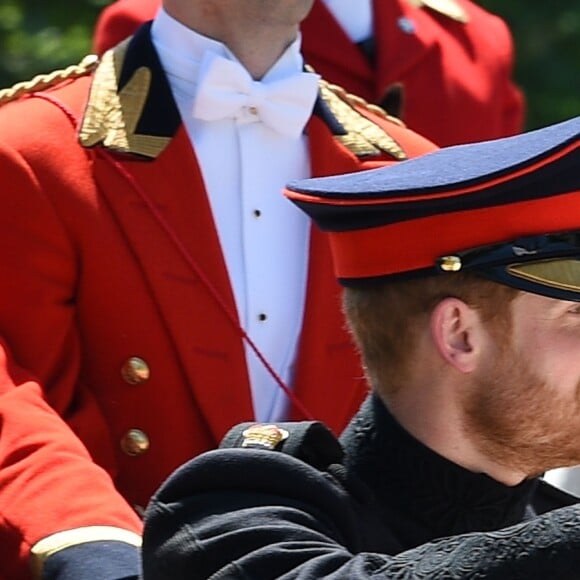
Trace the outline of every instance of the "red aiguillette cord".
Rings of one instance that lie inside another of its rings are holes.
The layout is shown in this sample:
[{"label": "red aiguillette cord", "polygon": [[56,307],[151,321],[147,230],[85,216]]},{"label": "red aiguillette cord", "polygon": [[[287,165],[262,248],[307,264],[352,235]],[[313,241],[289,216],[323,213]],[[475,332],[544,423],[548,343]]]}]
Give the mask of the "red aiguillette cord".
[{"label": "red aiguillette cord", "polygon": [[[311,414],[273,368],[254,342],[238,322],[237,316],[229,307],[217,290],[198,265],[196,261],[160,212],[131,174],[107,151],[98,148],[92,150],[93,154],[99,156],[115,168],[134,189],[160,226],[174,245],[181,256],[206,287],[233,326],[255,354],[278,385],[290,400],[293,406],[298,409],[305,419],[314,420]],[[75,128],[79,122],[72,112],[62,103],[50,95],[35,92],[31,97],[41,98],[56,105],[69,119]]]}]

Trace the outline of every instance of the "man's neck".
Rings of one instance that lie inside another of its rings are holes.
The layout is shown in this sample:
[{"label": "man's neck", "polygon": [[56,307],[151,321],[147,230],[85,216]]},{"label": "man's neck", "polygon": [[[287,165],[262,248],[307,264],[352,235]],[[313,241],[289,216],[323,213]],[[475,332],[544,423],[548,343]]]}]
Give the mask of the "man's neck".
[{"label": "man's neck", "polygon": [[291,43],[296,39],[299,27],[298,23],[287,22],[283,20],[273,22],[262,16],[239,6],[234,15],[217,2],[184,2],[180,0],[164,0],[164,8],[169,14],[184,25],[203,35],[225,44],[228,48],[244,66],[255,80],[260,80],[277,61]]},{"label": "man's neck", "polygon": [[412,389],[402,389],[400,394],[391,398],[386,405],[399,424],[419,441],[440,455],[474,473],[483,473],[507,486],[514,486],[526,479],[527,474],[518,469],[513,469],[495,461],[481,452],[477,443],[465,428],[466,419],[459,406],[453,401],[446,401],[436,387],[431,386],[430,395],[421,390],[422,396],[414,396]]}]

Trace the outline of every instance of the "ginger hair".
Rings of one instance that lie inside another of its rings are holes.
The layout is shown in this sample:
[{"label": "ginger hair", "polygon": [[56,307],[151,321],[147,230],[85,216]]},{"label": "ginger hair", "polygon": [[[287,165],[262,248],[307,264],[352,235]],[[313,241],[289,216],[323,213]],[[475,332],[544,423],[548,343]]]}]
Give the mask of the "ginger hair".
[{"label": "ginger hair", "polygon": [[412,365],[418,364],[417,341],[419,334],[429,323],[430,316],[435,306],[442,300],[448,297],[457,298],[479,311],[483,321],[490,325],[490,329],[500,342],[511,326],[510,304],[520,291],[468,272],[454,273],[400,281],[387,281],[362,288],[346,288],[343,297],[343,308],[349,327],[362,358],[368,381],[381,396],[387,397],[404,386]]}]

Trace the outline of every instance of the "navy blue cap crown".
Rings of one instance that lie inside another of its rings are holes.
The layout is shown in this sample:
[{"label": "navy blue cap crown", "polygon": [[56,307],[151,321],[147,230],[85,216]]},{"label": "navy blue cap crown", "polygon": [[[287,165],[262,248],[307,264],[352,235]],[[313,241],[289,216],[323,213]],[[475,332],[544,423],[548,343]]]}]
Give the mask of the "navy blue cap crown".
[{"label": "navy blue cap crown", "polygon": [[[337,276],[344,284],[353,285],[394,276],[414,276],[473,269],[500,281],[523,289],[580,300],[580,238],[576,233],[580,228],[580,116],[568,121],[512,137],[447,148],[387,167],[353,174],[296,181],[288,185],[286,195],[330,235]],[[543,269],[526,273],[517,269],[530,262],[545,262]],[[554,271],[554,259],[568,258],[564,273]],[[564,276],[565,280],[556,290],[549,277]]]}]

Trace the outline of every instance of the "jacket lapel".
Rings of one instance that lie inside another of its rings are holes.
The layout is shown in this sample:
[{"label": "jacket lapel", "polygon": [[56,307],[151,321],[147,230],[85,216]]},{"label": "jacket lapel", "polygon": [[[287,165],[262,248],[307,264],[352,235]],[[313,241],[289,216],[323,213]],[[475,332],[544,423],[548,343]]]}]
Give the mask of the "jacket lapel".
[{"label": "jacket lapel", "polygon": [[[391,114],[398,116],[404,111],[404,79],[429,56],[437,41],[438,27],[434,27],[429,9],[420,6],[421,1],[407,2],[394,0],[373,2],[374,36],[375,57],[373,62],[366,57],[361,49],[352,42],[323,2],[318,0],[302,25],[303,39],[303,49],[309,64],[326,72],[337,84],[345,86],[350,91],[371,102],[385,105]],[[319,30],[324,30],[326,34],[320,35]]]},{"label": "jacket lapel", "polygon": [[[404,119],[405,105],[405,80],[414,78],[414,70],[431,70],[434,75],[440,66],[440,55],[437,46],[440,42],[441,28],[434,20],[432,10],[423,6],[420,0],[413,0],[413,2],[395,1],[374,1],[374,16],[376,51],[376,69],[373,102],[385,103],[390,112]],[[399,108],[398,112],[388,108],[389,102],[396,102]],[[410,95],[410,97],[424,99],[425,95]],[[424,61],[431,58],[434,61],[430,64]],[[449,1],[449,6],[455,3]],[[438,16],[446,18],[443,14]]]}]

